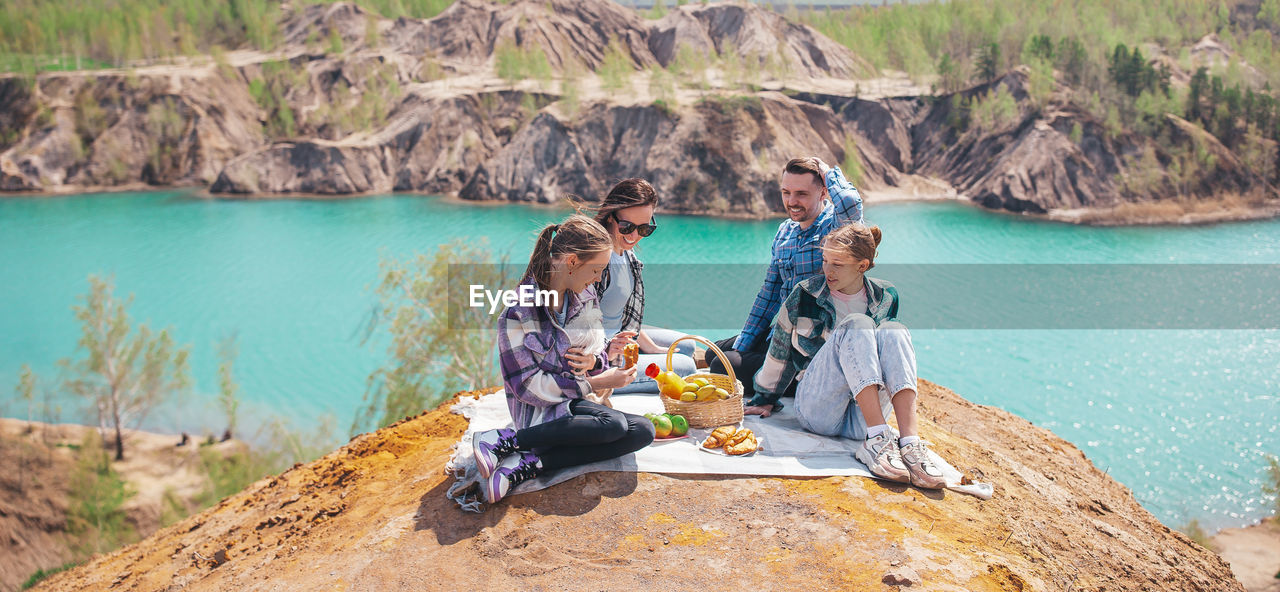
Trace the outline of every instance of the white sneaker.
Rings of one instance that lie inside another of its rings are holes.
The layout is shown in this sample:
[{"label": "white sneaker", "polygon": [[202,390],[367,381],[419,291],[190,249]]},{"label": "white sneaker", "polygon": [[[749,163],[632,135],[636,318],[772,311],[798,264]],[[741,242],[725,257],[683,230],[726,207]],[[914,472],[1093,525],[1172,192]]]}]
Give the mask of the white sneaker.
[{"label": "white sneaker", "polygon": [[915,487],[930,489],[940,489],[945,487],[946,483],[942,471],[929,459],[927,443],[923,440],[917,440],[916,442],[900,447],[902,459],[908,470],[910,477],[910,481]]},{"label": "white sneaker", "polygon": [[890,433],[887,431],[867,439],[855,450],[854,455],[856,459],[866,465],[871,472],[878,477],[888,480],[906,483],[911,481],[909,472],[899,452],[896,440],[890,437]]}]

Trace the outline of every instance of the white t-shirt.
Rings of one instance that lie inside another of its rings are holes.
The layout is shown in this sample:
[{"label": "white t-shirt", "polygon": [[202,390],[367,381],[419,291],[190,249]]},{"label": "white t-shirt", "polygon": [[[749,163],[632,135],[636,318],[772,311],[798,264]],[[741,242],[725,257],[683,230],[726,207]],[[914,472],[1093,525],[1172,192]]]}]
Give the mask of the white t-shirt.
[{"label": "white t-shirt", "polygon": [[867,314],[867,305],[866,291],[864,287],[855,294],[845,294],[833,289],[830,291],[832,303],[835,309],[836,317],[834,320],[837,324],[844,318],[850,314]]},{"label": "white t-shirt", "polygon": [[610,285],[602,294],[598,294],[599,304],[602,315],[602,320],[606,335],[611,336],[621,331],[623,310],[634,288],[628,258],[623,254],[612,252],[608,266],[610,277]]}]

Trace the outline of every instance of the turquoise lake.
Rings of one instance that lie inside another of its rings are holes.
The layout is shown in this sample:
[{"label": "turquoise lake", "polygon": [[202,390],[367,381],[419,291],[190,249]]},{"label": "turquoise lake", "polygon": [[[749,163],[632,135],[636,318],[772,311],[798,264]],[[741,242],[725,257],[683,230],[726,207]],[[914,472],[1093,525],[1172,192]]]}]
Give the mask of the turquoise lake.
[{"label": "turquoise lake", "polygon": [[[216,343],[234,335],[239,349],[236,370],[248,424],[278,415],[299,428],[312,428],[329,416],[336,427],[335,441],[345,441],[370,373],[386,358],[378,339],[361,344],[375,301],[371,292],[381,256],[407,257],[457,238],[486,237],[491,247],[523,262],[539,226],[563,216],[564,210],[515,205],[469,205],[434,197],[391,196],[335,201],[215,201],[180,192],[5,198],[0,200],[0,385],[0,414],[25,419],[28,408],[11,396],[22,364],[30,364],[47,387],[56,383],[58,359],[74,355],[80,331],[70,309],[87,290],[89,274],[112,275],[120,295],[134,294],[131,315],[155,328],[170,327],[178,341],[193,346],[194,396],[149,415],[143,426],[158,431],[222,431],[212,400],[216,391]],[[1143,505],[1172,527],[1198,518],[1207,528],[1242,525],[1268,514],[1273,501],[1263,495],[1264,453],[1280,454],[1280,330],[990,330],[914,330],[920,376],[951,388],[972,401],[1007,409],[1075,443],[1099,467],[1129,486]],[[886,231],[877,264],[983,264],[993,263],[1280,264],[1280,220],[1191,227],[1129,228],[1078,227],[991,213],[954,203],[869,204],[866,216]],[[660,216],[660,231],[637,247],[645,263],[765,263],[777,222]],[[62,421],[88,421],[75,401],[61,400]],[[707,332],[713,339],[735,332]]]}]

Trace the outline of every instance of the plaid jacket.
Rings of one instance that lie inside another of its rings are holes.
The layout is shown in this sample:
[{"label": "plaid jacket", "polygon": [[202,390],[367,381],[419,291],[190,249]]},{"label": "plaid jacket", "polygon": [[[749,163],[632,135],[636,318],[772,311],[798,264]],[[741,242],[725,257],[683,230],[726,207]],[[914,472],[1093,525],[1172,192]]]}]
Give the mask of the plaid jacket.
[{"label": "plaid jacket", "polygon": [[782,299],[791,294],[796,284],[821,272],[822,259],[821,244],[829,232],[847,223],[864,221],[861,195],[846,178],[838,167],[832,167],[825,179],[830,199],[809,229],[802,229],[798,223],[789,219],[782,222],[773,240],[771,261],[762,286],[754,302],[747,321],[734,345],[737,351],[749,351],[758,340],[768,334],[770,324],[777,313]]},{"label": "plaid jacket", "polygon": [[[643,266],[632,250],[626,250],[623,255],[627,260],[632,280],[633,290],[628,296],[622,312],[621,331],[639,331],[641,327],[644,309],[644,289],[641,275]],[[601,297],[613,284],[609,266],[606,266],[602,273],[600,281],[595,284],[595,293]]]},{"label": "plaid jacket", "polygon": [[[569,415],[569,402],[581,398],[592,390],[586,379],[573,375],[564,355],[570,346],[568,335],[546,306],[513,306],[504,310],[498,320],[497,343],[504,388],[514,425],[520,429]],[[593,287],[589,287],[581,294],[568,293],[566,323],[588,308],[597,306]],[[598,372],[609,366],[602,352]],[[520,283],[538,286],[529,276]]]},{"label": "plaid jacket", "polygon": [[[799,379],[816,353],[826,342],[837,320],[825,276],[820,274],[800,283],[789,295],[776,319],[767,356],[761,368],[754,377],[756,394],[747,405],[773,404],[776,410],[782,408],[778,400],[794,378]],[[896,289],[890,282],[864,276],[864,287],[867,297],[867,314],[878,324],[897,318],[899,299]]]}]

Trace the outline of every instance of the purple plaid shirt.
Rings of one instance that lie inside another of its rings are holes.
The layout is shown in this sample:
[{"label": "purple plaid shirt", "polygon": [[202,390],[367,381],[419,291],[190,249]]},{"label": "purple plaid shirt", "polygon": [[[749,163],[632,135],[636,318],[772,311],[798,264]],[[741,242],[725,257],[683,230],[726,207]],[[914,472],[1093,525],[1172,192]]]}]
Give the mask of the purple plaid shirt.
[{"label": "purple plaid shirt", "polygon": [[[581,398],[592,390],[587,380],[573,374],[564,354],[571,347],[568,335],[549,309],[542,306],[512,306],[503,311],[498,321],[497,336],[501,371],[510,412],[516,429],[521,429],[569,415],[569,405],[572,400]],[[568,293],[566,323],[588,308],[597,306],[594,288],[590,286],[580,294]],[[593,374],[609,367],[603,352],[600,356],[601,364]],[[538,286],[531,276],[520,283]]]},{"label": "purple plaid shirt", "polygon": [[754,302],[747,321],[733,348],[739,351],[750,351],[758,339],[769,334],[769,329],[783,299],[791,293],[796,284],[821,272],[822,260],[821,246],[826,234],[848,222],[863,222],[863,209],[861,196],[838,167],[832,167],[826,175],[825,180],[830,198],[814,222],[806,229],[802,229],[799,223],[789,219],[782,221],[773,240],[771,261],[762,286]]}]

